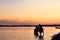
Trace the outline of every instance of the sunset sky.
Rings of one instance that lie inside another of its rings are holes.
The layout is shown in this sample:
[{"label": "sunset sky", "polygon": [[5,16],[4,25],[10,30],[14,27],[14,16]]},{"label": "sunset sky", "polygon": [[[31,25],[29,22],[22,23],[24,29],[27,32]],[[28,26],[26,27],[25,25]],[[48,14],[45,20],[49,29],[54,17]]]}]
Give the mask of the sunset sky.
[{"label": "sunset sky", "polygon": [[0,24],[40,24],[38,23],[45,24],[60,24],[60,0],[0,0]]}]

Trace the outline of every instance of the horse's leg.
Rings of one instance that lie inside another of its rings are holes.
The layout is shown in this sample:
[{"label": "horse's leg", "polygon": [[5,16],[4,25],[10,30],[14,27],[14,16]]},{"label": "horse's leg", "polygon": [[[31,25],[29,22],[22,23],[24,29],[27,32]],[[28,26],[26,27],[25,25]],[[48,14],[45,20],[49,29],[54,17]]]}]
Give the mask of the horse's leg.
[{"label": "horse's leg", "polygon": [[43,37],[44,35],[44,30],[43,32]]},{"label": "horse's leg", "polygon": [[42,33],[40,31],[40,37]]}]

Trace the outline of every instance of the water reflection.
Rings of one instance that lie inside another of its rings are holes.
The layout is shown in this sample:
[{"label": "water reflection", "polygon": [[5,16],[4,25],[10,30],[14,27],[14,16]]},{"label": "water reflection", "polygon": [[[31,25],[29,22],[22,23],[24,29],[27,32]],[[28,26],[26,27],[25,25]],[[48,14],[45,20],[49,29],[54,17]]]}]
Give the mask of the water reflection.
[{"label": "water reflection", "polygon": [[53,28],[55,27],[44,27],[44,36],[37,35],[39,34],[39,32],[36,36],[34,33],[34,28],[36,27],[32,28],[34,27],[0,27],[0,40],[51,40],[51,36],[60,32],[60,30],[58,29]]},{"label": "water reflection", "polygon": [[43,35],[35,34],[34,32],[35,39],[38,40],[44,40],[44,39]]},{"label": "water reflection", "polygon": [[39,36],[39,40],[44,40],[43,37],[44,36]]}]

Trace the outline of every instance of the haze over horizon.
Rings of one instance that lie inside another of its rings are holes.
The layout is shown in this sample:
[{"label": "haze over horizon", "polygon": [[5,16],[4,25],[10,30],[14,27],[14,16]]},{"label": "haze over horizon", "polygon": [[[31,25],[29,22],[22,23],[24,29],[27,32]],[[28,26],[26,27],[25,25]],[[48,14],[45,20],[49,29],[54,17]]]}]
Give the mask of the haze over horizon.
[{"label": "haze over horizon", "polygon": [[60,0],[0,0],[0,24],[40,24],[38,23],[43,24],[60,24]]}]

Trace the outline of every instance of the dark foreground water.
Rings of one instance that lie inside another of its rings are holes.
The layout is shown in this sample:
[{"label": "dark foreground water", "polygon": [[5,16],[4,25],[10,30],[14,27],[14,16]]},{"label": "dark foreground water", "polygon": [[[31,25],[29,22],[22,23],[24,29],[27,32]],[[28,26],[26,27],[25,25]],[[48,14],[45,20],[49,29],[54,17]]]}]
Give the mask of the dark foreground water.
[{"label": "dark foreground water", "polygon": [[56,29],[53,27],[45,27],[44,30],[44,38],[42,38],[42,39],[38,37],[36,38],[34,35],[34,27],[0,27],[0,40],[51,40],[52,35],[56,34],[60,32],[60,29]]}]

